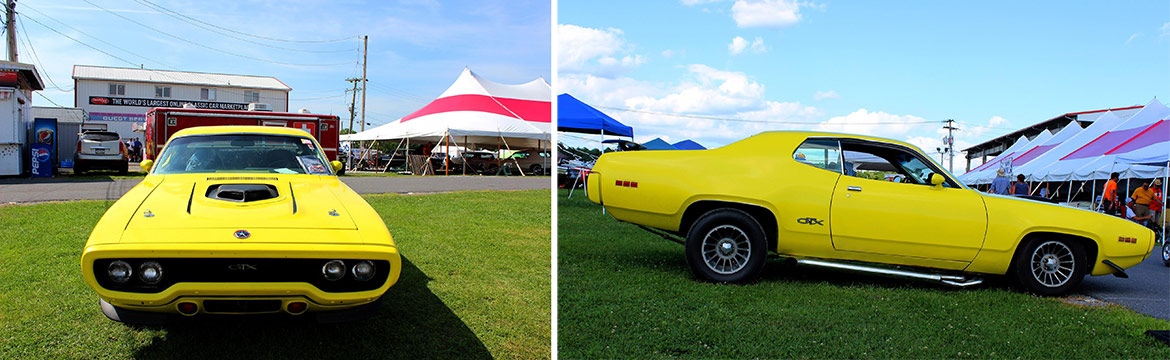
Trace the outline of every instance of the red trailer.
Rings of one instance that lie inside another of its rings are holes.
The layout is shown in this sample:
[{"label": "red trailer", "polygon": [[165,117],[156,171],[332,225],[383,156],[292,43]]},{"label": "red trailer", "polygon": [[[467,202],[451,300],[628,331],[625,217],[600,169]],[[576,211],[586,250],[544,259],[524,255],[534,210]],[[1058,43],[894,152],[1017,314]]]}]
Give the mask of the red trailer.
[{"label": "red trailer", "polygon": [[261,111],[224,110],[176,108],[152,108],[146,113],[145,142],[144,147],[145,159],[154,159],[172,134],[186,128],[201,126],[234,125],[250,125],[287,127],[303,129],[315,137],[330,160],[338,160],[338,151],[340,131],[338,116],[294,113],[280,113]]}]

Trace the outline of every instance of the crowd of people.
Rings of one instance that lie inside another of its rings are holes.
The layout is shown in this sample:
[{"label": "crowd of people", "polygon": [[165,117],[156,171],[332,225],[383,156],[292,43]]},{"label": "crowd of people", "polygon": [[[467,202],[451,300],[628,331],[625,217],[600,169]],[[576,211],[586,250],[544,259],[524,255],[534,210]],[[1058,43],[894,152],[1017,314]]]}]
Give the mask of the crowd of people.
[{"label": "crowd of people", "polygon": [[128,157],[130,162],[141,162],[142,158],[142,143],[136,138],[132,138],[125,141],[124,145],[125,145],[128,153]]},{"label": "crowd of people", "polygon": [[[1126,218],[1153,228],[1158,226],[1162,215],[1163,202],[1162,179],[1155,179],[1151,182],[1142,182],[1132,193],[1128,193],[1126,187],[1119,187],[1119,173],[1114,172],[1104,186],[1097,208],[1107,214]],[[1033,189],[1027,182],[1025,176],[1021,174],[1016,176],[1016,181],[1011,181],[1005,174],[1003,170],[998,170],[996,178],[990,183],[986,191],[993,194],[1026,196],[1035,195],[1046,198],[1050,195],[1047,186],[1039,185],[1040,189]]]}]

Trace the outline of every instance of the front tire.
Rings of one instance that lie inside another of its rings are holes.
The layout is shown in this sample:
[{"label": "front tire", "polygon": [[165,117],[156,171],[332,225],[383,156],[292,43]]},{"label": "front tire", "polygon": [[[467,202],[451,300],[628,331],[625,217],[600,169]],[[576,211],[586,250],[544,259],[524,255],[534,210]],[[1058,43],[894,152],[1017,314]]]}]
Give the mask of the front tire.
[{"label": "front tire", "polygon": [[735,209],[716,209],[705,214],[697,220],[688,233],[685,249],[686,260],[693,274],[703,280],[722,283],[741,283],[754,280],[763,268],[768,253],[763,229],[755,219],[745,212]]},{"label": "front tire", "polygon": [[1163,239],[1162,252],[1161,250],[1162,256],[1162,260],[1165,266],[1170,267],[1170,244],[1167,244]]},{"label": "front tire", "polygon": [[1078,243],[1060,239],[1036,239],[1029,242],[1025,248],[1016,256],[1013,269],[1015,281],[1026,291],[1043,296],[1054,296],[1066,294],[1077,287],[1081,282],[1088,271],[1087,257],[1084,248]]}]

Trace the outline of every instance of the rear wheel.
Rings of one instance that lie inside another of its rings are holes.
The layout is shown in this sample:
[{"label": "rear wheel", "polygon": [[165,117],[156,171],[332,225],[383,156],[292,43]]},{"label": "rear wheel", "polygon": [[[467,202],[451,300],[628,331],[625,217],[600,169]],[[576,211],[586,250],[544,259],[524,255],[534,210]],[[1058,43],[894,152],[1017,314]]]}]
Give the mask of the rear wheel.
[{"label": "rear wheel", "polygon": [[755,219],[745,212],[734,209],[716,209],[705,214],[697,220],[688,233],[685,252],[687,262],[692,272],[701,279],[723,283],[740,283],[754,280],[763,268],[766,258],[767,248],[763,229]]},{"label": "rear wheel", "polygon": [[1170,244],[1167,244],[1163,239],[1162,252],[1161,250],[1162,256],[1162,260],[1165,266],[1170,267]]},{"label": "rear wheel", "polygon": [[535,164],[530,167],[531,176],[532,175],[542,175],[544,174],[543,170],[543,166],[539,164]]},{"label": "rear wheel", "polygon": [[1026,247],[1016,257],[1013,269],[1015,280],[1025,290],[1039,295],[1052,296],[1065,294],[1076,288],[1087,274],[1088,268],[1085,251],[1082,246],[1078,243],[1060,239],[1037,239],[1028,243]]},{"label": "rear wheel", "polygon": [[76,160],[78,161],[75,161],[73,171],[74,169],[74,175],[80,175],[87,171],[86,166],[84,162],[80,160]]},{"label": "rear wheel", "polygon": [[121,175],[124,175],[128,173],[128,161],[123,161],[118,169],[118,173]]}]

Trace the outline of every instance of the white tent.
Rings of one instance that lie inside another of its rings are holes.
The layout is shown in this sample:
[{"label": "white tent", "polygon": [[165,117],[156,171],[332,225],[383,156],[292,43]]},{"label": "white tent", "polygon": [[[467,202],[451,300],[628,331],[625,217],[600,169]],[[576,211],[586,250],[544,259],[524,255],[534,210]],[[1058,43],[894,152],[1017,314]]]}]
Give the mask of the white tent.
[{"label": "white tent", "polygon": [[1077,121],[1069,121],[1071,122],[1046,141],[1039,143],[1023,152],[1013,160],[1013,174],[1022,174],[1029,178],[1031,177],[1031,169],[1038,168],[1037,164],[1043,164],[1040,159],[1051,153],[1051,151],[1078,135],[1084,130]]},{"label": "white tent", "polygon": [[[1026,136],[1021,136],[1016,142],[991,160],[960,176],[958,180],[968,185],[989,183],[994,178],[1004,162],[1014,158],[1017,153],[1022,153],[1032,141],[1028,140]],[[1042,133],[1042,135],[1047,134],[1050,138],[1051,134],[1047,130]]]},{"label": "white tent", "polygon": [[1166,116],[1144,134],[1142,139],[1135,139],[1111,151],[1117,156],[1117,163],[1158,164],[1170,162],[1170,144],[1166,143],[1170,140],[1170,116]]},{"label": "white tent", "polygon": [[1060,144],[1050,149],[1041,155],[1021,166],[1017,173],[1023,174],[1031,181],[1062,181],[1068,179],[1046,179],[1047,169],[1061,158],[1100,136],[1120,124],[1123,120],[1119,118],[1112,112],[1106,112],[1100,116],[1092,123]]},{"label": "white tent", "polygon": [[1154,99],[1132,116],[1068,153],[1047,167],[1036,172],[1043,175],[1042,179],[1046,181],[1087,180],[1107,179],[1111,172],[1135,172],[1124,177],[1153,177],[1156,170],[1140,165],[1115,166],[1115,155],[1109,154],[1109,151],[1140,135],[1160,120],[1170,114],[1170,109]]},{"label": "white tent", "polygon": [[547,147],[551,136],[551,87],[541,78],[527,83],[515,85],[500,84],[486,80],[465,68],[453,84],[437,98],[422,108],[393,122],[360,133],[340,136],[342,141],[390,140],[407,139],[413,141],[438,142],[447,139],[460,145],[469,144],[490,144],[494,147],[501,142],[511,148]]}]

